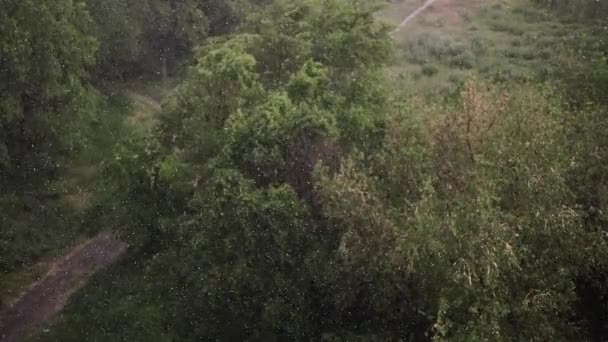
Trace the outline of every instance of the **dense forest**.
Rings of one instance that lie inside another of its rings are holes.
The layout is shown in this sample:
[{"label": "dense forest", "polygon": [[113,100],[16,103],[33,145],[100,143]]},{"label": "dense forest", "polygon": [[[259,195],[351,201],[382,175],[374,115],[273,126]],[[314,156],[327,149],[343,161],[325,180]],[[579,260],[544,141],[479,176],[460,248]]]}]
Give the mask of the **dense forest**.
[{"label": "dense forest", "polygon": [[104,231],[129,247],[116,261],[73,287],[62,313],[22,333],[17,340],[46,341],[606,341],[608,335],[608,2],[588,0],[438,0],[410,26],[396,25],[424,1],[307,0],[0,0],[0,341],[13,340],[1,308],[9,311],[23,293],[72,247]]}]

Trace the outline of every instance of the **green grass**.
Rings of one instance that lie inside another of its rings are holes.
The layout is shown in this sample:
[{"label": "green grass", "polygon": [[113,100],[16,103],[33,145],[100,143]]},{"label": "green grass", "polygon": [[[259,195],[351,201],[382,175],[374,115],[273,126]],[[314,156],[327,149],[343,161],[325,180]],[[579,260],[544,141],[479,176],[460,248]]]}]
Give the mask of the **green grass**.
[{"label": "green grass", "polygon": [[[155,273],[163,270],[149,271],[155,265],[142,265],[141,256],[136,254],[130,254],[115,264],[110,266],[102,272],[95,274],[83,288],[70,298],[62,315],[57,317],[49,324],[47,329],[42,330],[30,337],[27,341],[80,341],[85,336],[88,341],[176,341],[181,339],[170,332],[176,330],[185,333],[184,329],[168,325],[166,321],[174,322],[171,313],[180,311],[171,307],[172,303],[163,305],[159,297],[166,299],[172,293],[165,293],[168,289],[167,285],[158,282],[162,277]],[[154,277],[154,281],[150,278],[151,272]]]},{"label": "green grass", "polygon": [[577,64],[577,55],[580,51],[599,50],[606,47],[598,46],[607,32],[598,28],[590,28],[573,22],[559,21],[545,10],[537,8],[524,1],[497,1],[493,4],[479,7],[475,5],[457,22],[437,26],[432,19],[424,17],[398,33],[396,40],[396,63],[389,68],[388,74],[396,91],[406,96],[419,96],[432,97],[438,94],[447,94],[456,90],[466,77],[474,77],[500,83],[542,82],[548,80],[561,78],[568,65]]},{"label": "green grass", "polygon": [[383,10],[378,13],[378,18],[383,22],[387,24],[392,26],[396,26],[400,24],[407,14],[412,12],[418,7],[424,4],[425,0],[402,0],[404,1],[393,2],[395,3],[386,2]]},{"label": "green grass", "polygon": [[80,239],[85,233],[81,224],[81,217],[71,209],[64,199],[60,197],[46,198],[35,195],[12,195],[4,194],[0,198],[0,206],[3,210],[2,214],[3,226],[0,232],[0,303],[7,303],[14,299],[24,288],[38,276],[45,272],[45,263],[62,254],[64,250]]}]

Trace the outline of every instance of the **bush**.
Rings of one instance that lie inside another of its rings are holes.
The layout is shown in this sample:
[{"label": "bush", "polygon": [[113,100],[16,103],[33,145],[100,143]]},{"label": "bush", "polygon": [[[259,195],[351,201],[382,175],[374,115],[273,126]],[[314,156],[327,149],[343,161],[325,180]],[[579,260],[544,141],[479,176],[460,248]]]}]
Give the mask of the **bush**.
[{"label": "bush", "polygon": [[438,68],[434,65],[430,64],[426,64],[422,66],[421,71],[424,76],[430,77],[434,75],[438,72]]},{"label": "bush", "polygon": [[469,51],[465,51],[462,53],[452,57],[449,64],[456,67],[464,69],[472,69],[476,64],[476,60],[474,54]]}]

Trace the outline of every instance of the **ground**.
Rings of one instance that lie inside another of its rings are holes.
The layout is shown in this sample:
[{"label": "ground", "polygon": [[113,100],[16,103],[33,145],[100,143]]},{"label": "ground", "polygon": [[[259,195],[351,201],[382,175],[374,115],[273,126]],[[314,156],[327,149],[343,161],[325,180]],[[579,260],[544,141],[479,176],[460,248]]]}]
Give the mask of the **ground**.
[{"label": "ground", "polygon": [[74,248],[69,254],[52,264],[48,273],[39,281],[35,283],[20,297],[18,301],[0,314],[0,340],[4,342],[16,341],[24,331],[41,324],[63,309],[70,295],[84,285],[89,276],[101,268],[114,262],[127,248],[126,244],[111,237],[110,233],[104,232]]}]

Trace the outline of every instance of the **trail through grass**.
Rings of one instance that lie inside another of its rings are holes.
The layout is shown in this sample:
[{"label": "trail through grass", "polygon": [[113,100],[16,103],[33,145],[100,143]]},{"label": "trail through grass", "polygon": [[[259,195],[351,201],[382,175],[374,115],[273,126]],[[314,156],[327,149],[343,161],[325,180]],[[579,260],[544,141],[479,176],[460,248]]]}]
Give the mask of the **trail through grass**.
[{"label": "trail through grass", "polygon": [[[403,29],[393,32],[397,49],[396,60],[387,73],[393,84],[394,92],[400,96],[416,96],[433,97],[438,94],[447,95],[454,94],[467,78],[473,77],[504,84],[539,82],[559,78],[568,67],[578,63],[578,58],[572,46],[590,44],[594,41],[601,41],[606,32],[595,31],[574,22],[559,21],[545,10],[537,8],[525,1],[513,0],[466,1],[462,0],[437,0]],[[408,5],[419,3],[413,0],[406,0],[401,4],[391,5],[380,17],[391,24],[396,11],[409,9]]]}]

